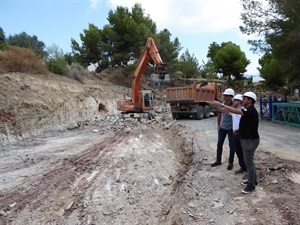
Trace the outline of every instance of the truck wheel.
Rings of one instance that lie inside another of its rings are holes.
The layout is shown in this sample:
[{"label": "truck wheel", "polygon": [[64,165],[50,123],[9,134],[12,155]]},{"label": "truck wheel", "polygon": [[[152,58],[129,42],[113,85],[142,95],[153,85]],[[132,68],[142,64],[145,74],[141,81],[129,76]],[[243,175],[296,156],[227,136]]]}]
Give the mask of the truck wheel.
[{"label": "truck wheel", "polygon": [[181,119],[180,118],[178,113],[172,113],[172,118],[177,120]]},{"label": "truck wheel", "polygon": [[197,108],[196,119],[199,120],[203,119],[204,115],[204,110],[202,106],[197,106]]},{"label": "truck wheel", "polygon": [[176,119],[176,114],[174,113],[172,113],[172,118],[175,119]]},{"label": "truck wheel", "polygon": [[205,105],[204,108],[204,118],[209,118],[210,116],[210,107],[207,105]]}]

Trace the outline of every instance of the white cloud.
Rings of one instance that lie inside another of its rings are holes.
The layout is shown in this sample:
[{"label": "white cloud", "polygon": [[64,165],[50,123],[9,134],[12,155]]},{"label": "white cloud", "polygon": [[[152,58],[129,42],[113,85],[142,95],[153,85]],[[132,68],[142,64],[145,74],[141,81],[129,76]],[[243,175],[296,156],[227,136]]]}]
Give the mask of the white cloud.
[{"label": "white cloud", "polygon": [[153,4],[153,2],[148,0],[109,0],[110,5],[114,8],[117,6],[122,6],[130,8],[136,3],[140,3],[146,14],[149,14],[151,18],[157,25],[159,30],[166,28],[172,33],[188,33],[211,32],[220,32],[235,28],[240,24],[240,14],[242,10],[242,7],[239,0],[177,0],[162,0],[157,4]]},{"label": "white cloud", "polygon": [[96,9],[99,2],[99,0],[89,0],[90,4],[90,8],[95,9]]}]

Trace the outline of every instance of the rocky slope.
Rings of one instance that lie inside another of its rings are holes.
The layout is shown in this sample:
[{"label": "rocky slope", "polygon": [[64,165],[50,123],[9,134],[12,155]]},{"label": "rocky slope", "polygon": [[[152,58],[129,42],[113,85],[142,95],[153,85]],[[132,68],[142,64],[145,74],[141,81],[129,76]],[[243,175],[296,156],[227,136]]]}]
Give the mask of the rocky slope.
[{"label": "rocky slope", "polygon": [[104,78],[110,76],[109,70],[100,77],[92,74],[85,78],[82,83],[66,77],[51,74],[49,75],[34,75],[17,73],[1,74],[0,77],[0,142],[5,143],[10,143],[24,138],[41,134],[45,132],[56,131],[61,131],[67,129],[73,129],[81,127],[86,123],[96,121],[103,117],[107,112],[116,113],[116,108],[115,101],[116,96],[124,97],[124,94],[128,94],[130,90],[124,87],[115,85],[109,82]]}]

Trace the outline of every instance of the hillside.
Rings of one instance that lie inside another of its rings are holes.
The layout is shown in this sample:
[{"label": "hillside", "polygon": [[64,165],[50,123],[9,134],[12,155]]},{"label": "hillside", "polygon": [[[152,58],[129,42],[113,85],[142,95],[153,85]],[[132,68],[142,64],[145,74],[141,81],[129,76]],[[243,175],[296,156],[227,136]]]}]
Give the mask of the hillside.
[{"label": "hillside", "polygon": [[5,143],[24,138],[52,131],[62,131],[68,129],[82,128],[86,122],[90,123],[98,120],[107,113],[117,113],[114,100],[118,97],[122,98],[125,94],[130,95],[130,89],[123,86],[119,86],[109,81],[109,78],[112,72],[117,77],[121,75],[119,70],[108,70],[100,75],[95,75],[91,74],[83,79],[83,83],[77,81],[66,77],[52,74],[46,75],[36,75],[17,73],[1,74],[0,77],[0,141]]}]

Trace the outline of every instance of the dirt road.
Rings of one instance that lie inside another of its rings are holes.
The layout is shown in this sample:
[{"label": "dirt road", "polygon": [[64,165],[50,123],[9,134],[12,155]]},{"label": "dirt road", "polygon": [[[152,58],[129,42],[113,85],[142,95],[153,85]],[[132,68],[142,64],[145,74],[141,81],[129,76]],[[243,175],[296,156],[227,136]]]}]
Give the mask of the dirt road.
[{"label": "dirt road", "polygon": [[[255,192],[248,195],[241,194],[241,175],[234,175],[234,171],[227,171],[228,148],[225,142],[222,167],[210,168],[210,163],[214,161],[216,146],[216,117],[200,121],[190,120],[173,121],[167,116],[163,121],[135,123],[129,128],[123,121],[111,122],[121,124],[122,129],[103,132],[99,129],[104,124],[98,124],[83,129],[33,138],[15,144],[0,147],[0,224],[173,224],[300,224],[300,152],[299,147],[300,133],[298,128],[279,125],[264,121],[260,123],[261,142],[256,155],[259,183]],[[233,169],[238,168],[236,161]]]}]

